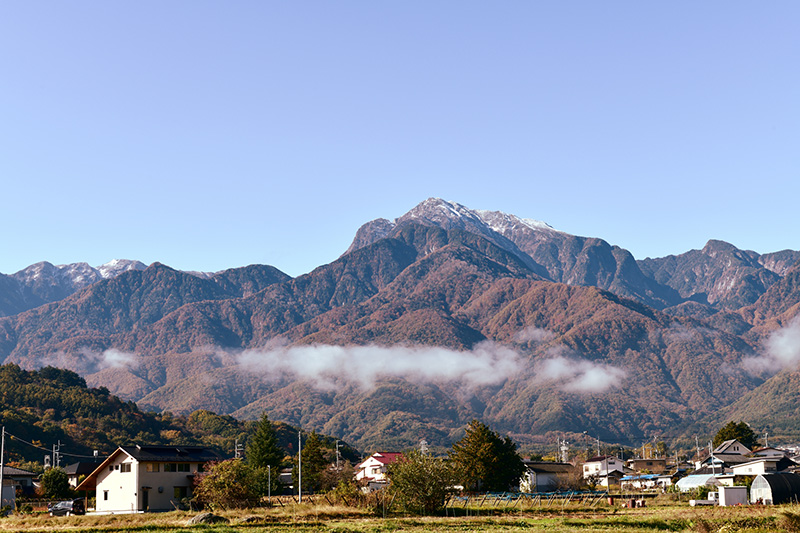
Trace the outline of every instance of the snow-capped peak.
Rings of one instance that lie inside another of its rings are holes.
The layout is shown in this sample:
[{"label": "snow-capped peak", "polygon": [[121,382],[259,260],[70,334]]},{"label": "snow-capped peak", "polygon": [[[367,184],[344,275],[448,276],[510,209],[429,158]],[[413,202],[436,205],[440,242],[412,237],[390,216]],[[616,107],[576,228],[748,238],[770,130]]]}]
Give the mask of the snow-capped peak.
[{"label": "snow-capped peak", "polygon": [[118,259],[114,259],[96,268],[101,276],[105,279],[113,278],[126,271],[131,270],[146,270],[146,265],[136,260]]}]

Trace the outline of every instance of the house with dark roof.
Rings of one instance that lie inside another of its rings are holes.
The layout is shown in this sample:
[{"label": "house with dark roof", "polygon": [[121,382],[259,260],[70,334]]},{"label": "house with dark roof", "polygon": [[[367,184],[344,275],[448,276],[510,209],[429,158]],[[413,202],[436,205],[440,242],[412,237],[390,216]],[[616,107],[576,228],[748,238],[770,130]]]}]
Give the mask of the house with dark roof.
[{"label": "house with dark roof", "polygon": [[779,457],[774,456],[770,457],[756,457],[747,462],[734,465],[731,468],[733,474],[739,476],[755,476],[761,474],[780,472],[785,471],[792,467],[796,467],[797,463],[786,457]]},{"label": "house with dark roof", "polygon": [[575,473],[576,467],[569,463],[524,460],[525,470],[519,483],[520,491],[528,493],[557,491],[564,484],[563,481]]},{"label": "house with dark roof", "polygon": [[633,471],[626,467],[622,460],[614,456],[605,455],[589,458],[583,465],[583,479],[589,481],[594,481],[601,486],[608,487],[619,484],[621,478]]},{"label": "house with dark roof", "polygon": [[736,439],[732,439],[723,442],[713,450],[712,455],[722,454],[733,455],[747,455],[751,453],[751,450],[746,446]]},{"label": "house with dark roof", "polygon": [[13,505],[16,500],[16,493],[19,491],[27,495],[33,495],[35,488],[33,480],[38,474],[6,465],[3,465],[3,486],[1,494],[2,496],[2,505]]},{"label": "house with dark roof", "polygon": [[138,512],[162,510],[172,510],[185,506],[185,500],[192,497],[193,478],[203,471],[206,463],[223,459],[209,448],[194,446],[136,446],[119,447],[95,469],[77,486],[77,490],[96,490],[96,512],[105,514]]},{"label": "house with dark roof", "polygon": [[68,477],[68,483],[73,489],[77,487],[82,477],[88,476],[90,474],[99,466],[100,462],[77,462],[66,466],[64,470]]}]

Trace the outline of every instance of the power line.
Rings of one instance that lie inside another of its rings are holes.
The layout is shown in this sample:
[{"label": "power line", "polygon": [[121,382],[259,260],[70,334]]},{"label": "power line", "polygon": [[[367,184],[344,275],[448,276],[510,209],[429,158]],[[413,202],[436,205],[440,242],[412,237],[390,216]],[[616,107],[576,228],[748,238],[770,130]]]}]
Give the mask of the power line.
[{"label": "power line", "polygon": [[[18,441],[22,443],[37,449],[50,453],[53,451],[51,449],[41,446],[32,443],[6,432],[6,433],[10,438],[12,440]],[[63,456],[67,456],[81,458],[91,458],[96,459],[96,456],[92,455],[85,455],[70,453],[60,452],[59,450],[59,455]]]}]

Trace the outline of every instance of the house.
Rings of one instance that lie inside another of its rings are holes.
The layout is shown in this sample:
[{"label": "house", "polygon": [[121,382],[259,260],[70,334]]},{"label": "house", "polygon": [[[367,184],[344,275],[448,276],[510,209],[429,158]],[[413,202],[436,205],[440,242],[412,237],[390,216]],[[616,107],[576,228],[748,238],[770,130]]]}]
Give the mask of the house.
[{"label": "house", "polygon": [[713,450],[712,455],[726,454],[729,455],[749,455],[752,451],[736,439],[732,439],[723,442]]},{"label": "house", "polygon": [[23,493],[32,494],[35,488],[33,480],[36,476],[36,473],[5,465],[3,467],[3,484],[1,494],[2,506],[9,505],[14,506],[16,501],[16,494],[18,490]]},{"label": "house", "polygon": [[620,459],[616,457],[607,455],[593,457],[587,460],[583,466],[583,479],[589,481],[595,480],[601,486],[608,487],[611,485],[618,484],[621,478],[626,475],[629,471]]},{"label": "house", "polygon": [[99,466],[100,462],[77,462],[66,466],[64,470],[68,477],[68,483],[73,489],[78,486],[82,477],[88,476],[90,474]]},{"label": "house", "polygon": [[369,457],[364,461],[356,466],[356,481],[364,481],[370,484],[383,484],[388,483],[388,465],[392,464],[402,457],[402,453],[396,452],[376,452]]},{"label": "house", "polygon": [[525,493],[544,492],[550,492],[558,490],[563,484],[564,479],[572,475],[575,471],[575,466],[569,463],[524,460],[525,470],[519,484],[520,491]]},{"label": "house", "polygon": [[185,499],[192,497],[193,478],[204,469],[205,463],[221,460],[220,456],[210,449],[194,446],[136,446],[119,447],[77,486],[77,490],[96,490],[96,513],[128,513],[155,510],[173,510],[182,506]]},{"label": "house", "polygon": [[633,471],[642,473],[659,474],[666,472],[666,459],[658,458],[636,458],[628,460],[628,467],[632,469]]},{"label": "house", "polygon": [[783,456],[780,457],[773,456],[769,457],[761,457],[753,458],[749,461],[731,466],[732,474],[740,476],[755,476],[761,474],[780,472],[797,465],[794,461]]},{"label": "house", "polygon": [[800,475],[792,473],[771,473],[759,475],[754,479],[750,489],[750,503],[777,504],[796,502],[800,500]]},{"label": "house", "polygon": [[792,454],[786,450],[784,450],[772,447],[766,447],[751,451],[753,452],[750,454],[754,457],[791,457]]}]

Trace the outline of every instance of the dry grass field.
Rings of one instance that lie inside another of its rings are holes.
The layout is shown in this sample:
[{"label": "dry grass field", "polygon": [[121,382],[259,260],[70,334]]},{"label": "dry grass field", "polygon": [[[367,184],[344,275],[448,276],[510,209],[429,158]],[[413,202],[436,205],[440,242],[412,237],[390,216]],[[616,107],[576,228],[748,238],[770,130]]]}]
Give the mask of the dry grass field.
[{"label": "dry grass field", "polygon": [[450,510],[449,516],[419,517],[392,514],[385,517],[372,515],[365,511],[350,508],[308,504],[244,511],[217,512],[229,521],[225,524],[207,525],[189,525],[189,520],[198,513],[188,512],[152,513],[133,515],[51,517],[45,514],[15,515],[0,519],[0,530],[34,532],[57,531],[82,532],[198,532],[307,532],[318,531],[334,533],[357,532],[426,532],[513,531],[558,533],[563,532],[667,532],[800,532],[800,506],[763,507],[759,506],[719,508],[711,507],[693,508],[684,503],[666,502],[637,509],[626,509],[604,503],[592,506],[575,504],[553,508],[531,506],[511,509],[473,508]]}]

